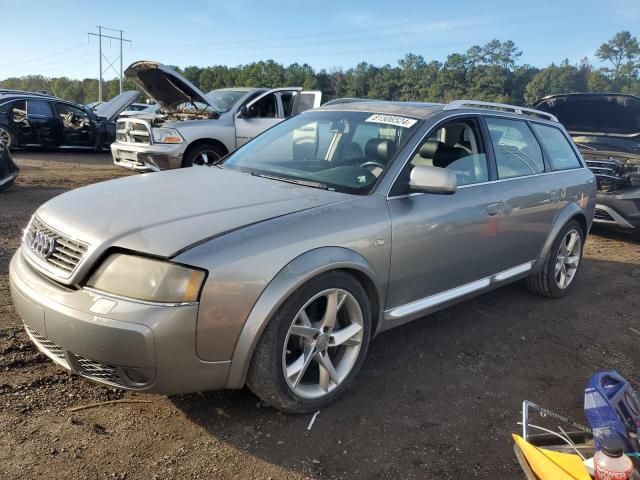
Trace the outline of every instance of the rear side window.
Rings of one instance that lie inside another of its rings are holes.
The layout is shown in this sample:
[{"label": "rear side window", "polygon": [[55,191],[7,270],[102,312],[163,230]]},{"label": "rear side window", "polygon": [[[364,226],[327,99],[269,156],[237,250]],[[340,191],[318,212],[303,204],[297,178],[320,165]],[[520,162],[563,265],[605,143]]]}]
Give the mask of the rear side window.
[{"label": "rear side window", "polygon": [[578,168],[582,166],[576,154],[565,135],[557,128],[545,125],[533,123],[533,127],[547,153],[551,167],[555,170],[564,170]]},{"label": "rear side window", "polygon": [[495,155],[499,179],[513,178],[544,173],[544,162],[541,148],[526,122],[516,120],[492,118],[488,117],[486,121]]},{"label": "rear side window", "polygon": [[53,117],[53,113],[51,108],[48,102],[40,100],[29,100],[27,103],[27,112],[28,116]]}]

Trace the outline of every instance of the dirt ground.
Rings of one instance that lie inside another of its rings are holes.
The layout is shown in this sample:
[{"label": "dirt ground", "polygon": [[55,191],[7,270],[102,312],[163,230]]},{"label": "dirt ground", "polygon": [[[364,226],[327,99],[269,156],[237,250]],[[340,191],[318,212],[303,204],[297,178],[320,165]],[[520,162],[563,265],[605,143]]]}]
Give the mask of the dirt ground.
[{"label": "dirt ground", "polygon": [[[69,374],[38,353],[28,340],[10,300],[7,267],[28,219],[40,204],[71,188],[126,175],[111,165],[108,154],[24,152],[14,154],[22,172],[15,186],[0,196],[0,459],[0,479],[8,479],[318,479],[418,479],[473,478],[492,479],[523,478],[513,454],[510,432],[518,431],[521,400],[529,399],[582,422],[583,387],[592,373],[599,369],[615,369],[634,382],[640,359],[640,244],[625,237],[600,231],[590,237],[582,270],[572,293],[563,300],[542,299],[529,293],[519,284],[509,286],[383,334],[373,340],[368,357],[354,385],[337,403],[320,412],[311,431],[306,430],[312,416],[287,416],[265,406],[247,390],[169,397],[134,394],[102,386]],[[145,402],[114,404],[73,412],[72,408],[117,398]]]}]

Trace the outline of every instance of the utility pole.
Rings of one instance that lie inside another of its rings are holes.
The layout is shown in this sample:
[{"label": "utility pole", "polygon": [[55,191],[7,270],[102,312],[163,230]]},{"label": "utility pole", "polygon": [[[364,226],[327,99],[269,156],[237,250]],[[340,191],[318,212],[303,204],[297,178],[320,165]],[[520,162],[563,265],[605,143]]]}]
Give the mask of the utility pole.
[{"label": "utility pole", "polygon": [[[123,86],[123,46],[124,42],[132,43],[130,40],[123,38],[124,31],[120,29],[115,29],[102,26],[97,26],[98,30],[97,34],[89,32],[88,35],[98,37],[99,49],[98,48],[99,58],[98,96],[99,95],[98,101],[103,102],[103,73],[111,68],[119,77],[119,90],[122,94]],[[112,61],[103,54],[102,49],[102,38],[108,38],[114,40],[118,40],[120,43],[120,54],[118,58]],[[102,34],[103,29],[115,32],[119,32],[119,37]],[[114,67],[114,63],[119,59],[119,71]],[[107,68],[103,70],[103,58],[108,64]]]}]

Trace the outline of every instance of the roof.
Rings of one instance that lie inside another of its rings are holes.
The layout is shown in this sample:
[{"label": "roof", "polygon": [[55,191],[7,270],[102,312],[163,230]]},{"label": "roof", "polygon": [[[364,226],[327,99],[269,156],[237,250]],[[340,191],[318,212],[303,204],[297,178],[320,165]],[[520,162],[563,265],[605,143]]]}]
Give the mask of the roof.
[{"label": "roof", "polygon": [[229,91],[248,92],[267,90],[263,87],[225,87],[227,88],[214,89],[207,93],[209,93],[217,91]]},{"label": "roof", "polygon": [[374,100],[361,101],[344,103],[339,103],[321,106],[316,110],[351,111],[358,111],[373,112],[385,114],[393,114],[404,115],[417,118],[424,119],[443,109],[444,105],[435,103],[407,102],[384,101]]},{"label": "roof", "polygon": [[421,119],[425,119],[441,111],[463,110],[478,113],[484,113],[491,111],[516,117],[524,115],[547,121],[558,122],[557,118],[548,112],[512,105],[473,100],[455,100],[447,104],[414,102],[403,102],[372,100],[355,101],[350,99],[346,102],[328,103],[317,110],[352,111],[359,111],[408,116]]}]

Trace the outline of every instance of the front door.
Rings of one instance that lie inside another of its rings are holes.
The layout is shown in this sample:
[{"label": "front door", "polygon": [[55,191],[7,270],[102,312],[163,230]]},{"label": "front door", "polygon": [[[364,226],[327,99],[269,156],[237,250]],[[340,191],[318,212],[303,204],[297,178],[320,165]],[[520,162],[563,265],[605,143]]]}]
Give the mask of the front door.
[{"label": "front door", "polygon": [[95,147],[95,128],[88,114],[81,109],[69,104],[63,103],[56,103],[56,113],[61,126],[62,134],[60,144],[61,146],[76,147]]},{"label": "front door", "polygon": [[[495,174],[487,159],[485,143],[480,133],[480,124],[476,118],[471,117],[447,122],[429,135],[416,151],[394,187],[388,202],[392,221],[392,250],[389,287],[386,310],[392,310],[391,318],[412,314],[488,286],[490,276],[505,270],[500,245],[501,193],[492,180]],[[403,194],[399,188],[407,181],[411,168],[417,165],[426,165],[455,170],[458,181],[458,191],[451,195],[425,194]]]},{"label": "front door", "polygon": [[273,89],[264,93],[248,103],[240,111],[236,118],[235,124],[236,128],[236,147],[239,147],[264,131],[270,128],[283,120],[294,111],[297,107],[299,89]]}]

